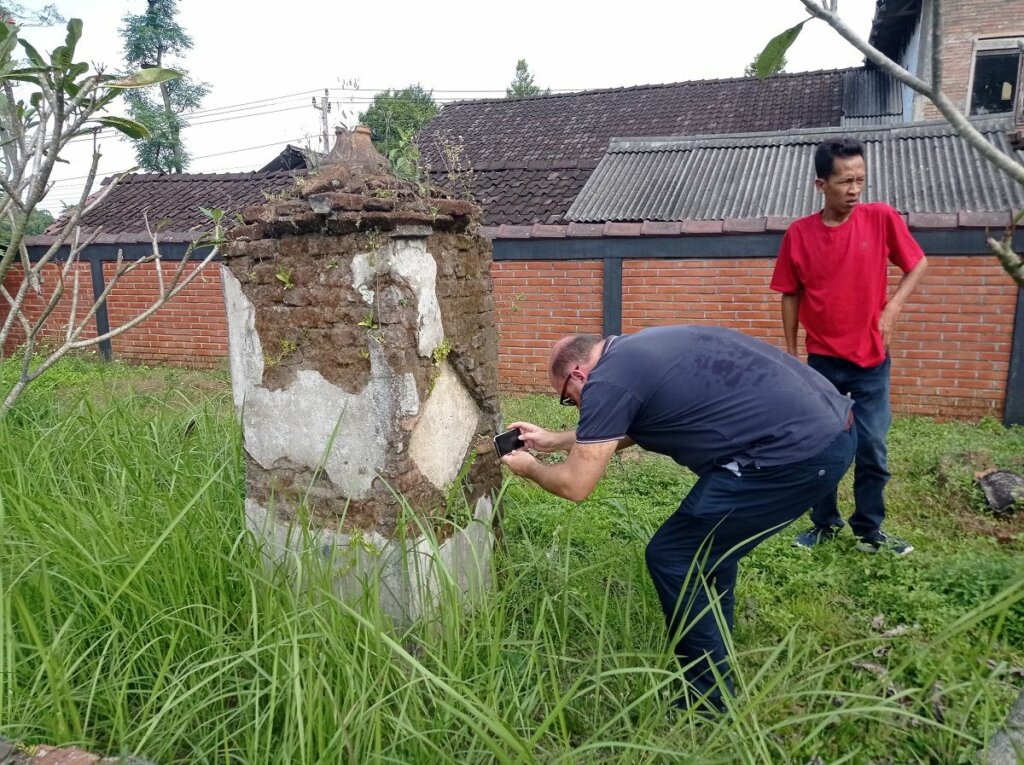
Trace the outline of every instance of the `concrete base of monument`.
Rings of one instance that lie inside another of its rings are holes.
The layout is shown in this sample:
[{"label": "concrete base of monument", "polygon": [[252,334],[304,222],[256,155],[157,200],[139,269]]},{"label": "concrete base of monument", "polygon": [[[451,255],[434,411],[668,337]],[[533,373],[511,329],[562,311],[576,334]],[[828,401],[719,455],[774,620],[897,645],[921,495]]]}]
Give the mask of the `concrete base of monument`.
[{"label": "concrete base of monument", "polygon": [[439,543],[426,533],[414,538],[387,538],[376,532],[348,533],[281,520],[271,511],[250,499],[245,502],[246,522],[269,564],[284,566],[297,587],[309,587],[321,577],[327,577],[336,596],[352,605],[364,604],[372,609],[377,606],[400,628],[452,605],[453,599],[467,605],[492,587],[491,564],[495,540],[493,504],[489,498],[481,497],[476,504],[472,520]]}]

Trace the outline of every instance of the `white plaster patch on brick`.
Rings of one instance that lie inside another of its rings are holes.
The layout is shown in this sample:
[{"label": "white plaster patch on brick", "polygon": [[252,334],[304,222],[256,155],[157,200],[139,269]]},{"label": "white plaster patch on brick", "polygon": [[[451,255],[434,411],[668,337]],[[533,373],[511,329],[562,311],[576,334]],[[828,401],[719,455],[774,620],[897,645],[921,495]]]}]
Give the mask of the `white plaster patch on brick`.
[{"label": "white plaster patch on brick", "polygon": [[422,474],[436,487],[442,489],[457,477],[476,429],[480,414],[479,408],[457,376],[446,361],[440,366],[439,374],[432,391],[423,406],[420,417],[411,435],[409,444],[410,456]]},{"label": "white plaster patch on brick", "polygon": [[351,266],[353,275],[353,286],[359,293],[367,304],[372,305],[375,298],[375,291],[369,287],[377,270],[370,265],[369,253],[358,253],[353,258]]},{"label": "white plaster patch on brick", "polygon": [[[246,450],[264,469],[272,469],[278,460],[286,460],[312,470],[323,462],[325,475],[350,499],[363,499],[370,495],[371,484],[385,463],[388,435],[383,431],[388,419],[380,414],[388,411],[387,402],[393,398],[389,381],[373,378],[359,395],[349,394],[330,383],[314,370],[299,370],[289,388],[276,391],[254,386],[247,392],[243,414],[243,430]],[[324,461],[324,453],[337,425],[337,432],[330,452]]]},{"label": "white plaster patch on brick", "polygon": [[426,358],[431,356],[434,350],[442,344],[444,336],[440,307],[436,293],[436,277],[437,267],[433,256],[427,250],[425,237],[406,239],[391,239],[386,248],[375,253],[376,265],[372,263],[369,253],[358,253],[352,259],[353,286],[368,304],[372,305],[375,297],[375,278],[377,274],[391,273],[405,282],[415,293],[417,300],[417,349],[420,356]]},{"label": "white plaster patch on brick", "polygon": [[436,293],[436,280],[437,266],[433,256],[427,251],[425,238],[391,240],[389,250],[392,272],[404,279],[416,295],[418,308],[417,327],[418,352],[421,357],[430,357],[433,351],[443,343],[444,335],[441,313]]},{"label": "white plaster patch on brick", "polygon": [[401,388],[397,402],[399,414],[404,417],[415,416],[419,411],[420,407],[420,403],[414,375],[411,373],[407,373],[402,377],[401,384]]},{"label": "white plaster patch on brick", "polygon": [[239,281],[234,277],[226,266],[221,266],[222,286],[227,316],[229,356],[234,404],[237,412],[241,413],[248,390],[261,383],[264,367],[262,347],[255,329],[255,309],[243,292]]},{"label": "white plaster patch on brick", "polygon": [[371,365],[370,380],[376,383],[371,392],[379,413],[393,413],[400,417],[407,417],[415,415],[419,412],[420,402],[414,375],[409,371],[398,377],[388,363],[384,347],[372,340],[368,345]]},{"label": "white plaster patch on brick", "polygon": [[405,611],[415,617],[427,613],[433,613],[451,601],[442,597],[442,582],[451,581],[462,594],[469,596],[468,602],[491,588],[491,559],[494,543],[493,506],[489,497],[480,497],[477,502],[473,519],[466,527],[456,529],[448,539],[436,548],[431,539],[419,538],[409,562],[416,564],[410,579],[420,585],[409,589],[410,601]]},{"label": "white plaster patch on brick", "polygon": [[[318,557],[334,569],[333,589],[339,597],[352,602],[363,595],[369,582],[376,580],[379,584],[382,610],[403,627],[450,601],[442,596],[444,587],[451,583],[463,594],[477,596],[491,587],[490,563],[494,546],[493,505],[488,497],[480,497],[475,508],[473,520],[439,545],[426,536],[415,540],[387,539],[375,532],[348,533],[320,527],[300,527],[295,523],[276,518],[273,512],[251,499],[245,499],[246,525],[264,545],[263,552],[267,559],[285,565],[294,565],[296,556],[315,550]],[[308,571],[306,564],[295,567],[294,571]]]},{"label": "white plaster patch on brick", "polygon": [[[300,370],[291,384],[284,390],[270,391],[262,386],[264,364],[261,344],[255,328],[255,312],[236,278],[225,268],[223,280],[228,319],[233,398],[242,423],[246,452],[264,468],[270,470],[281,460],[315,471],[323,461],[325,474],[344,495],[354,500],[370,496],[372,483],[385,464],[389,429],[397,430],[400,418],[416,415],[421,407],[413,373],[394,374],[381,347],[370,341],[371,377],[365,389],[357,394],[348,393],[326,380],[316,370]],[[330,453],[323,459],[333,434],[334,438]]]}]

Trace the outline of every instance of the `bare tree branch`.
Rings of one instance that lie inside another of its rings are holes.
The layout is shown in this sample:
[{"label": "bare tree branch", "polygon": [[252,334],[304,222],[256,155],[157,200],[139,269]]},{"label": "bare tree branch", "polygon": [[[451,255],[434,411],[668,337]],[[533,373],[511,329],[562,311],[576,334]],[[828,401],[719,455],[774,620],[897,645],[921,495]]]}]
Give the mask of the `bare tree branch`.
[{"label": "bare tree branch", "polygon": [[[32,68],[34,90],[27,106],[18,100],[11,80],[0,81],[0,123],[5,133],[0,145],[0,216],[11,222],[11,236],[0,255],[0,295],[9,307],[0,325],[0,359],[16,325],[26,334],[20,352],[20,375],[0,403],[0,417],[5,414],[29,385],[71,351],[101,343],[138,325],[190,284],[217,253],[216,247],[182,278],[196,244],[192,244],[172,283],[165,285],[157,239],[153,237],[153,254],[126,264],[120,250],[113,276],[85,313],[81,315],[83,253],[101,234],[100,226],[85,233],[80,223],[91,210],[105,202],[123,176],[116,177],[94,194],[100,159],[97,129],[91,123],[116,94],[100,71],[92,74],[77,73],[69,58],[51,56],[49,65]],[[70,140],[92,133],[92,157],[79,202],[66,214],[52,243],[33,263],[24,240],[29,218],[53,187],[52,170]],[[154,262],[158,270],[159,294],[144,311],[101,336],[81,339],[112,292],[127,275]],[[68,279],[72,280],[69,312],[61,344],[38,360],[39,340],[68,293]],[[42,288],[41,277],[67,247],[67,254],[48,295]],[[3,283],[13,264],[20,264],[21,281],[13,295]],[[43,299],[41,307],[25,307],[31,289],[36,287]],[[175,73],[149,70],[146,79],[156,83]],[[10,42],[11,29],[0,24],[0,36]],[[6,53],[0,63],[9,72],[10,55]],[[219,217],[213,223],[220,239]]]},{"label": "bare tree branch", "polygon": [[931,55],[931,79],[932,89],[936,92],[941,92],[943,76],[941,54],[943,48],[942,31],[942,0],[932,0],[931,7],[932,16],[931,21],[932,26],[931,31],[932,48]]}]

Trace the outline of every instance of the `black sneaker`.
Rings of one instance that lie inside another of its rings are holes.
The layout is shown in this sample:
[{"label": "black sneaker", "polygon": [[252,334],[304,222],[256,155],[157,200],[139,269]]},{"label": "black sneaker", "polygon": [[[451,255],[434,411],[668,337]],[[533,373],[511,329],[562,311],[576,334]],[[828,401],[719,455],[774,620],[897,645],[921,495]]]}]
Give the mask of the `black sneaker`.
[{"label": "black sneaker", "polygon": [[814,525],[809,529],[798,534],[794,539],[794,546],[808,548],[830,541],[836,537],[840,530],[840,527],[832,526],[822,526]]},{"label": "black sneaker", "polygon": [[882,532],[878,532],[868,537],[861,537],[857,544],[857,549],[863,552],[871,553],[888,552],[898,556],[906,556],[914,550],[912,545],[898,538],[886,534]]}]

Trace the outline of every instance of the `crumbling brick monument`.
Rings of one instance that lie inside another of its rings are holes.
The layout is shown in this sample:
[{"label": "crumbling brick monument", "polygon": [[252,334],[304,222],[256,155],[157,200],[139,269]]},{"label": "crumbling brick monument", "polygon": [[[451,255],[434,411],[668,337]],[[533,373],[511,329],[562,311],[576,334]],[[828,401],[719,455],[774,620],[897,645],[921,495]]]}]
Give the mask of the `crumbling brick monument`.
[{"label": "crumbling brick monument", "polygon": [[337,588],[346,596],[359,597],[368,581],[378,582],[383,609],[402,621],[417,617],[438,589],[441,561],[464,592],[487,586],[493,535],[492,497],[502,480],[491,440],[500,421],[497,387],[497,343],[490,276],[491,244],[475,233],[479,211],[474,205],[391,175],[370,142],[368,129],[361,127],[352,132],[338,131],[336,146],[318,172],[298,182],[294,195],[245,210],[225,249],[224,283],[234,401],[242,424],[245,451],[247,524],[278,558],[313,544],[337,565]]}]

